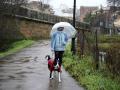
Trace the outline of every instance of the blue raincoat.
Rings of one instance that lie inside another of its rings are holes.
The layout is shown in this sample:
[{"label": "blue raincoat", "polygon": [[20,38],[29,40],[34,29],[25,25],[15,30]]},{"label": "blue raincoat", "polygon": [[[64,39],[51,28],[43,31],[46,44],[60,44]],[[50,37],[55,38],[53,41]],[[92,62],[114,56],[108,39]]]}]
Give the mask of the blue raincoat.
[{"label": "blue raincoat", "polygon": [[58,31],[54,33],[53,34],[51,38],[51,50],[54,51],[64,51],[65,49],[66,44],[68,40],[67,34],[61,31]]}]

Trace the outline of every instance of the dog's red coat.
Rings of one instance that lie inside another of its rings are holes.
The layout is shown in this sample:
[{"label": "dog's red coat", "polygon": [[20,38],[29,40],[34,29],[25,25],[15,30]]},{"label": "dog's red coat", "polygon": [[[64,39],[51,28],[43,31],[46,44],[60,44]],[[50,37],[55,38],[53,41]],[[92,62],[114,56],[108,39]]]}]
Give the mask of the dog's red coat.
[{"label": "dog's red coat", "polygon": [[49,61],[48,59],[48,65],[50,66],[49,69],[51,72],[54,70],[54,60],[50,59]]},{"label": "dog's red coat", "polygon": [[[54,71],[54,61],[55,60],[51,59],[49,60],[48,61],[48,65],[50,66],[49,69],[51,72]],[[61,64],[58,69],[58,72],[61,72]]]}]

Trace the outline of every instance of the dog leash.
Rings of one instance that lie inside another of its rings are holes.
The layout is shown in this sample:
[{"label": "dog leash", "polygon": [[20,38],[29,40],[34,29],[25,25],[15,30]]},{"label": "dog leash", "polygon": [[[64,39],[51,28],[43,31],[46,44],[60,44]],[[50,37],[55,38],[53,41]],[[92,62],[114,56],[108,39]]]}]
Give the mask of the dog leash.
[{"label": "dog leash", "polygon": [[54,59],[54,52],[52,52],[52,59]]}]

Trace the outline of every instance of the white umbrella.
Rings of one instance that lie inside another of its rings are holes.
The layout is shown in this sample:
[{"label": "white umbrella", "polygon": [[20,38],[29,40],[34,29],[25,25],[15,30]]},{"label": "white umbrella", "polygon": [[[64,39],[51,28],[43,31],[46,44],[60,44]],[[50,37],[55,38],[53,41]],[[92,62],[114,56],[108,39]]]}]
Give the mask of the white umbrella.
[{"label": "white umbrella", "polygon": [[52,35],[50,36],[54,35],[52,34],[56,32],[58,27],[64,27],[63,33],[64,31],[67,35],[69,39],[70,38],[75,37],[76,33],[76,30],[75,29],[70,23],[66,22],[61,22],[57,23],[53,26],[50,34]]}]

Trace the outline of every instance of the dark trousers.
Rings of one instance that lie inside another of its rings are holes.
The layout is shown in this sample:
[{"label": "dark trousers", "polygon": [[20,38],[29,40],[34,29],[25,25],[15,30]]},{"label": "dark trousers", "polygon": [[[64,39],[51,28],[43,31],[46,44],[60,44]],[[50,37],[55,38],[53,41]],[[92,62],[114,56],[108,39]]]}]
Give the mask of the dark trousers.
[{"label": "dark trousers", "polygon": [[56,65],[58,60],[59,60],[59,64],[61,67],[63,55],[64,51],[55,51],[55,61],[54,65]]}]

